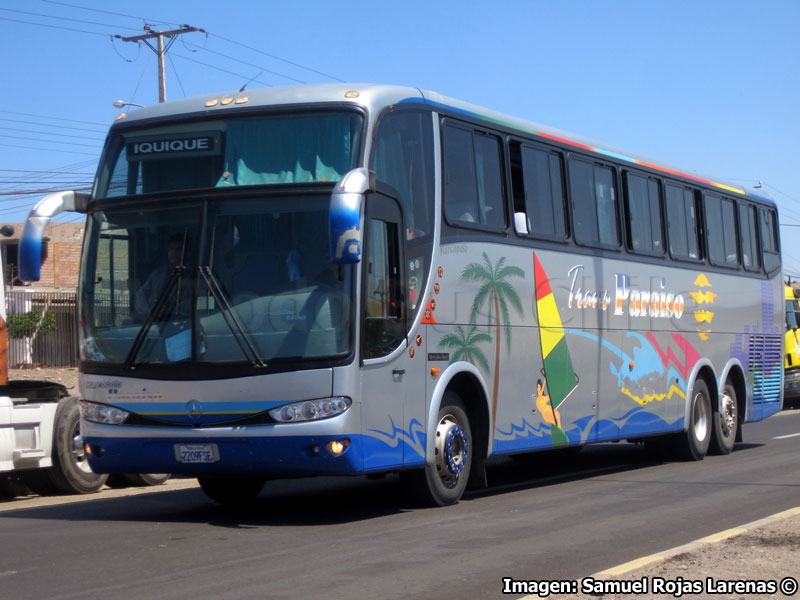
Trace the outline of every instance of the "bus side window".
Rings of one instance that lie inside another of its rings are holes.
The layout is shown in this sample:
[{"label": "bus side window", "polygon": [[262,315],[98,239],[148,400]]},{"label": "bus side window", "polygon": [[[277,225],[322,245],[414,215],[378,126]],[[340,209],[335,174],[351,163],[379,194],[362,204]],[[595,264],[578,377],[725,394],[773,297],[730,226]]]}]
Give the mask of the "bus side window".
[{"label": "bus side window", "polygon": [[734,203],[726,198],[722,198],[709,194],[703,194],[706,222],[707,252],[712,265],[736,268],[739,262],[738,257]]},{"label": "bus side window", "polygon": [[697,209],[693,190],[667,184],[666,191],[667,224],[670,255],[676,259],[697,261],[701,258],[698,241]]},{"label": "bus side window", "polygon": [[626,216],[629,224],[628,231],[628,248],[635,253],[648,255],[663,256],[664,250],[661,217],[661,191],[659,181],[641,176],[628,172],[625,176],[625,202]]},{"label": "bus side window", "polygon": [[521,214],[525,217],[524,228],[517,228],[519,234],[537,238],[558,241],[564,241],[566,237],[566,224],[564,194],[562,179],[563,168],[560,154],[512,142],[510,147],[515,214]]},{"label": "bus side window", "polygon": [[754,206],[745,204],[739,204],[739,216],[740,234],[742,253],[742,260],[744,268],[751,271],[759,271],[761,266],[760,254],[758,248],[756,230],[756,210]]},{"label": "bus side window", "polygon": [[502,229],[506,224],[500,140],[496,136],[469,131],[448,123],[444,128],[445,219],[450,223],[484,226],[496,230]]},{"label": "bus side window", "polygon": [[764,267],[767,273],[771,273],[778,269],[781,265],[780,250],[778,243],[777,220],[776,215],[774,210],[761,208],[759,212],[760,228]]},{"label": "bus side window", "polygon": [[616,196],[614,182],[614,173],[611,168],[574,158],[569,159],[570,192],[573,215],[575,238],[578,244],[611,248],[617,248],[619,244],[619,236],[617,222]]}]

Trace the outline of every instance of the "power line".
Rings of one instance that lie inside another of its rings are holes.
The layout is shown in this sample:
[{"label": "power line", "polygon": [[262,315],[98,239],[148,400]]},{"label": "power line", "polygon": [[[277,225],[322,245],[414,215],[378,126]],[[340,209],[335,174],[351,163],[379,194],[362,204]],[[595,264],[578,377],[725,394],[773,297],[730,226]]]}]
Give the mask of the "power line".
[{"label": "power line", "polygon": [[53,152],[75,154],[87,156],[97,156],[97,154],[93,153],[74,151],[63,150],[50,148],[33,147],[14,144],[5,144],[4,142],[3,147],[9,147],[41,151]]},{"label": "power line", "polygon": [[81,139],[92,140],[102,142],[103,138],[76,135],[71,133],[54,133],[42,131],[9,127],[0,127],[0,130],[11,131],[26,133],[30,133],[53,136],[68,137],[75,139]]},{"label": "power line", "polygon": [[96,125],[106,127],[108,123],[101,123],[58,117],[47,115],[41,115],[22,112],[6,110],[0,109],[0,113],[4,113],[20,115],[38,118],[43,118],[61,121],[66,121],[87,124]]},{"label": "power line", "polygon": [[42,127],[47,127],[63,129],[67,129],[86,132],[95,133],[103,135],[107,132],[107,129],[101,130],[95,130],[91,129],[58,125],[21,120],[0,118],[0,121],[8,122],[31,125]]},{"label": "power line", "polygon": [[52,4],[60,5],[78,9],[101,13],[144,21],[153,23],[154,22],[172,25],[178,25],[167,21],[162,21],[153,19],[120,13],[88,7],[52,0],[42,0],[45,2]]},{"label": "power line", "polygon": [[30,25],[34,25],[42,27],[76,32],[97,35],[104,36],[108,36],[112,34],[78,29],[60,26],[46,24],[27,21],[23,21],[18,19],[13,19],[5,17],[0,17],[0,20]]},{"label": "power line", "polygon": [[[260,69],[263,71],[279,76],[298,83],[308,83],[304,81],[263,67],[258,65],[241,60],[207,48],[205,48],[205,52],[211,53],[236,62],[249,66]],[[200,48],[198,45],[189,43],[191,45]]]},{"label": "power line", "polygon": [[227,42],[280,61],[285,63],[329,78],[339,82],[343,82],[343,80],[336,77],[300,64],[268,53],[224,37],[218,34],[208,32],[208,36],[216,37]]},{"label": "power line", "polygon": [[4,138],[17,139],[27,141],[33,141],[49,143],[63,144],[77,146],[96,148],[100,148],[103,144],[87,144],[68,142],[64,142],[55,140],[51,140],[18,136],[4,134],[0,134],[0,137]]},{"label": "power line", "polygon": [[[208,67],[240,78],[244,80],[248,79],[247,75],[237,73],[212,65],[187,57],[177,54],[173,52],[172,55],[176,57]],[[250,79],[250,81],[256,81],[256,82],[269,87],[273,87],[272,84],[255,79]]]},{"label": "power line", "polygon": [[120,27],[127,29],[136,30],[132,27],[128,27],[105,23],[102,23],[71,18],[45,14],[4,8],[0,8],[3,11],[34,16],[66,21],[109,27]]}]

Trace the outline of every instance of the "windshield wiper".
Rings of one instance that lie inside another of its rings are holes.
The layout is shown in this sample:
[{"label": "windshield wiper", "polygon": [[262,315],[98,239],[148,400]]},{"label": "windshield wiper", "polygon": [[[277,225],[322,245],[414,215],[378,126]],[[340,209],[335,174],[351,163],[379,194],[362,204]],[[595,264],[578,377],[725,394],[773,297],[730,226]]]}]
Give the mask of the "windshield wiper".
[{"label": "windshield wiper", "polygon": [[144,343],[147,334],[156,320],[169,315],[168,305],[174,291],[177,287],[181,277],[185,275],[189,269],[181,265],[177,265],[171,270],[166,280],[163,284],[156,299],[136,337],[132,346],[126,357],[124,365],[126,369],[132,370],[134,367],[135,360]]},{"label": "windshield wiper", "polygon": [[214,298],[218,303],[220,308],[221,314],[245,356],[254,367],[262,368],[268,366],[258,354],[246,331],[238,319],[230,301],[215,275],[209,266],[199,266],[198,270],[201,276]]}]

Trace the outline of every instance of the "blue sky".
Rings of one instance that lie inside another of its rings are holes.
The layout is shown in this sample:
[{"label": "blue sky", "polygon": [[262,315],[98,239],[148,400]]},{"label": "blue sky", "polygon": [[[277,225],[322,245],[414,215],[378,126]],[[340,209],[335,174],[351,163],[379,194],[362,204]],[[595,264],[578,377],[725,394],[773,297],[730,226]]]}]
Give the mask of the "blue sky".
[{"label": "blue sky", "polygon": [[156,57],[149,48],[109,37],[139,35],[146,22],[163,31],[185,23],[209,31],[182,36],[171,48],[167,62],[167,99],[240,88],[250,78],[249,87],[334,81],[396,83],[424,88],[588,137],[684,170],[749,186],[758,184],[778,202],[781,213],[785,271],[800,276],[800,245],[796,244],[800,222],[800,166],[796,146],[800,125],[800,0],[677,0],[672,1],[574,0],[459,0],[384,2],[378,0],[230,1],[182,0],[111,3],[94,0],[0,0],[0,54],[5,58],[0,107],[0,222],[22,222],[39,194],[20,196],[14,192],[87,186],[95,168],[105,130],[120,111],[111,105],[116,98],[145,105],[157,102]]}]

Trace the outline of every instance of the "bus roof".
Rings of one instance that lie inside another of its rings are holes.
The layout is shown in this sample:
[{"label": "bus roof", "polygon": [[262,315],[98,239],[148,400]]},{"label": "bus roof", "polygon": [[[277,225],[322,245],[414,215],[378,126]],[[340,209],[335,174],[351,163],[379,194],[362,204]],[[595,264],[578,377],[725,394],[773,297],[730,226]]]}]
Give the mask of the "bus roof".
[{"label": "bus roof", "polygon": [[774,204],[770,196],[760,189],[756,190],[677,168],[567,132],[451,98],[438,93],[405,86],[357,83],[331,83],[259,88],[243,91],[231,91],[205,95],[148,106],[120,116],[118,123],[127,123],[180,116],[199,115],[212,116],[221,111],[225,112],[257,107],[339,102],[368,107],[374,120],[384,107],[400,103],[417,103],[479,119],[504,128],[535,135],[565,146],[595,153],[611,159],[654,170],[665,175],[689,180],[737,196],[748,196]]}]

